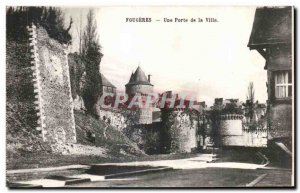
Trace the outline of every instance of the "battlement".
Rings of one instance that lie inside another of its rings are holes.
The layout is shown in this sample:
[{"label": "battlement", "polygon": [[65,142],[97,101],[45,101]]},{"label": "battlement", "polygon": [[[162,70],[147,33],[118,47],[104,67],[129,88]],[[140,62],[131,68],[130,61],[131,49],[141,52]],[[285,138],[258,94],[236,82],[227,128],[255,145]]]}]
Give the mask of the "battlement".
[{"label": "battlement", "polygon": [[243,115],[233,114],[227,114],[223,115],[220,115],[219,118],[221,120],[242,120],[243,119]]}]

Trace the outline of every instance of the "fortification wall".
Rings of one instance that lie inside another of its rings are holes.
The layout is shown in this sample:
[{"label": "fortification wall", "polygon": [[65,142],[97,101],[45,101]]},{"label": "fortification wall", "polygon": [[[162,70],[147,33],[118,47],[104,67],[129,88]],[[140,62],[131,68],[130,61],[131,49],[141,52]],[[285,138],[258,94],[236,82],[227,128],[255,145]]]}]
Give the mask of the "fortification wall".
[{"label": "fortification wall", "polygon": [[242,120],[243,116],[242,115],[228,114],[226,115],[221,115],[220,118],[220,125],[219,123],[220,135],[223,136],[240,136],[243,134],[242,127]]},{"label": "fortification wall", "polygon": [[153,86],[149,85],[131,85],[133,86],[128,86],[126,89],[126,93],[129,95],[133,95],[137,93],[144,93],[142,94],[152,93],[153,91]]},{"label": "fortification wall", "polygon": [[241,115],[221,115],[220,118],[219,131],[221,143],[222,146],[234,146],[255,147],[266,147],[267,145],[267,130],[266,125],[262,126],[263,127],[258,126],[254,129],[251,129],[242,122],[243,116]]},{"label": "fortification wall", "polygon": [[[117,128],[122,132],[130,139],[136,143],[137,143],[139,147],[147,153],[161,153],[160,145],[162,144],[162,140],[168,140],[161,137],[162,133],[162,122],[157,123],[145,124],[140,124],[139,119],[140,111],[126,110],[114,111],[110,109],[100,109],[100,118],[111,125]],[[169,120],[173,120],[169,126],[168,131],[170,139],[170,145],[171,143],[170,152],[175,153],[190,152],[197,147],[197,118],[187,111],[181,110],[175,110],[174,113],[174,117]]]},{"label": "fortification wall", "polygon": [[38,127],[35,129],[43,131],[42,132],[43,141],[53,143],[76,143],[76,138],[75,123],[73,111],[71,91],[69,71],[66,48],[54,39],[49,38],[46,30],[40,27],[32,26],[27,28],[31,37],[29,38],[30,42],[30,46],[32,46],[31,52],[32,62],[31,60],[33,75],[34,89],[36,101],[35,101],[38,119]]},{"label": "fortification wall", "polygon": [[149,109],[140,109],[139,114],[139,118],[138,116],[139,122],[139,124],[152,124],[152,113],[153,113],[152,109],[148,108]]},{"label": "fortification wall", "polygon": [[197,120],[192,117],[193,116],[189,114],[185,111],[180,111],[180,110],[174,112],[175,118],[173,125],[172,125],[170,130],[171,138],[171,152],[180,152],[178,153],[187,152],[191,152],[192,150],[193,149],[197,147],[197,137],[196,133],[197,129]]}]

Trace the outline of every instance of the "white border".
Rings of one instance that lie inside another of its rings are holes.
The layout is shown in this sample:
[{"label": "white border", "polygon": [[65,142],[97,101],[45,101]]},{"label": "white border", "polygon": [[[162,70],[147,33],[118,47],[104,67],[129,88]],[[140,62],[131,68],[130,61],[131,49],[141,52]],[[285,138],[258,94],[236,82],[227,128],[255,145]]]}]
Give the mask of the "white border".
[{"label": "white border", "polygon": [[[1,50],[0,59],[1,63],[0,68],[1,66],[0,85],[0,98],[1,96],[0,105],[0,126],[1,146],[0,150],[1,154],[1,183],[0,188],[1,192],[8,192],[8,189],[6,187],[6,179],[5,170],[6,158],[5,154],[6,150],[6,142],[5,138],[6,134],[6,129],[5,125],[6,121],[6,115],[5,111],[6,107],[5,103],[6,99],[5,72],[6,72],[5,51],[6,44],[5,43],[5,7],[10,5],[14,6],[21,5],[28,6],[41,5],[45,6],[49,5],[56,6],[114,6],[119,5],[123,6],[138,5],[161,6],[173,5],[174,6],[186,5],[191,6],[195,5],[202,6],[234,6],[262,6],[266,5],[273,6],[293,5],[297,8],[299,8],[299,1],[293,0],[243,0],[226,0],[228,1],[220,0],[160,0],[144,0],[140,1],[136,0],[128,0],[124,1],[120,0],[93,0],[69,1],[69,2],[58,0],[47,1],[35,0],[20,0],[16,1],[2,0],[0,2],[1,6],[0,13],[0,42]],[[95,191],[107,192],[116,191],[118,190],[97,190]],[[296,26],[299,26],[299,19],[295,19]],[[285,190],[279,189],[280,192],[285,192],[289,190]],[[299,130],[296,128],[298,134],[297,139],[299,139]],[[296,183],[299,187],[299,176]],[[298,104],[297,109],[299,109],[299,94],[298,97]],[[63,192],[63,190],[55,190],[55,192]],[[297,148],[297,155],[299,155],[299,148]],[[297,74],[299,74],[299,66],[297,69]],[[299,50],[298,48],[296,55],[298,56]],[[297,84],[297,90],[299,90],[299,84]],[[81,193],[87,190],[79,190]],[[298,113],[297,118],[298,119],[300,115]],[[224,191],[233,191],[228,189]],[[36,190],[39,192],[44,190]],[[299,13],[297,11],[296,17]],[[212,191],[210,190],[203,190],[206,191]],[[184,189],[179,191],[185,191]],[[247,191],[252,191],[250,190],[246,190]],[[245,191],[244,189],[241,191]]]}]

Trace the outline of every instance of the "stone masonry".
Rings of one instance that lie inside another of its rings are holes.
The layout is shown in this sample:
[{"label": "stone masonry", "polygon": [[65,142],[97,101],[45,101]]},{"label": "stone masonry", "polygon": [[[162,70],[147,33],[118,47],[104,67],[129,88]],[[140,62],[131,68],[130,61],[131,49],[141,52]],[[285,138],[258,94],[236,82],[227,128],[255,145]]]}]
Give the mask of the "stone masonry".
[{"label": "stone masonry", "polygon": [[35,97],[35,102],[38,119],[38,126],[36,129],[42,132],[43,141],[57,144],[72,143],[76,143],[76,139],[75,122],[74,117],[70,83],[69,68],[68,64],[66,46],[64,46],[55,40],[49,37],[45,29],[32,25],[31,27],[27,27],[30,35],[31,56],[32,58],[31,65],[32,63],[33,78]]}]

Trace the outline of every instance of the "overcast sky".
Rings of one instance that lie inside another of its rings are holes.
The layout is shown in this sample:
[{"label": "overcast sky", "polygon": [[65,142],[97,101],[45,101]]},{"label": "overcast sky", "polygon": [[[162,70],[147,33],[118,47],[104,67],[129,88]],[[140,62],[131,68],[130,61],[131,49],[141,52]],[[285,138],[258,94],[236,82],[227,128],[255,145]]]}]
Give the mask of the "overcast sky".
[{"label": "overcast sky", "polygon": [[[154,86],[155,93],[172,90],[179,93],[183,92],[197,96],[198,100],[205,101],[211,106],[215,98],[237,98],[246,101],[247,88],[250,81],[254,82],[256,101],[265,102],[267,98],[266,84],[267,80],[267,72],[263,69],[265,61],[256,51],[250,51],[247,46],[254,18],[255,7],[129,7],[103,7],[94,9],[98,28],[99,40],[104,55],[100,67],[102,73],[117,87],[118,91],[124,91],[124,86],[128,81],[131,74],[139,65],[145,73],[152,75],[151,81]],[[78,51],[78,37],[76,29],[79,25],[81,14],[84,26],[88,8],[76,8],[64,8],[67,18],[72,17],[74,21],[71,33],[73,37],[72,51]],[[190,23],[164,23],[162,18],[176,18],[188,18],[186,19],[212,17],[218,19],[217,23]],[[131,17],[151,17],[153,22],[149,23],[128,23],[125,19]],[[155,21],[157,18],[160,22]]]}]

